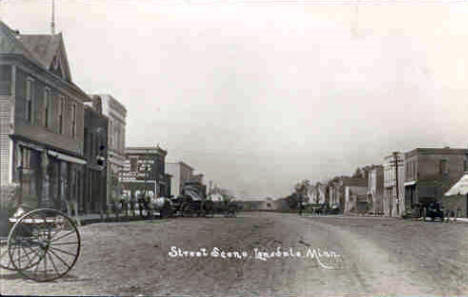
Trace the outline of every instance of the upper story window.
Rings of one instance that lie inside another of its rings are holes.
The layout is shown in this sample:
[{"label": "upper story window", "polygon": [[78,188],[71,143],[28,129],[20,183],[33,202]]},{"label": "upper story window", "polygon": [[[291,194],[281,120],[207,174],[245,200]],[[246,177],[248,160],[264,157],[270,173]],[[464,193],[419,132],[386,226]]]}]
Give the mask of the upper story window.
[{"label": "upper story window", "polygon": [[109,133],[110,137],[109,141],[109,145],[111,149],[114,149],[114,129],[113,122],[111,121],[109,121]]},{"label": "upper story window", "polygon": [[440,174],[444,174],[444,175],[448,174],[448,164],[447,160],[443,159],[441,161],[440,159],[439,166],[439,172]]},{"label": "upper story window", "polygon": [[33,123],[34,119],[33,115],[34,99],[34,81],[33,79],[28,77],[26,83],[26,92],[25,113],[25,118],[29,123]]},{"label": "upper story window", "polygon": [[65,99],[63,95],[61,95],[59,96],[58,107],[58,132],[59,134],[63,134],[64,130],[64,121],[65,103]]},{"label": "upper story window", "polygon": [[45,128],[49,128],[50,126],[50,116],[51,96],[51,92],[49,88],[45,88],[44,91],[44,97],[43,112],[44,126]]},{"label": "upper story window", "polygon": [[130,158],[130,170],[134,172],[137,171],[137,163],[138,159],[136,158]]},{"label": "upper story window", "polygon": [[114,127],[113,135],[114,133],[113,138],[113,143],[114,149],[118,150],[118,128],[116,124]]},{"label": "upper story window", "polygon": [[72,133],[72,137],[75,138],[76,134],[76,105],[74,102],[71,107],[72,125],[71,124]]}]

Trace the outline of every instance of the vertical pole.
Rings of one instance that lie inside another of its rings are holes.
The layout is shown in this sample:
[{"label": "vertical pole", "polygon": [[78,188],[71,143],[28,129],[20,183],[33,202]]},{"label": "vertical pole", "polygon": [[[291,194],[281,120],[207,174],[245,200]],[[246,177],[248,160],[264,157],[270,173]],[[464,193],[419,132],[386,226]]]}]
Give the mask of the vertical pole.
[{"label": "vertical pole", "polygon": [[396,188],[396,194],[397,200],[396,198],[397,209],[397,213],[398,217],[400,215],[399,210],[400,201],[399,192],[399,184],[398,167],[398,161],[399,161],[398,157],[398,153],[396,152],[393,153],[394,157],[395,166]]}]

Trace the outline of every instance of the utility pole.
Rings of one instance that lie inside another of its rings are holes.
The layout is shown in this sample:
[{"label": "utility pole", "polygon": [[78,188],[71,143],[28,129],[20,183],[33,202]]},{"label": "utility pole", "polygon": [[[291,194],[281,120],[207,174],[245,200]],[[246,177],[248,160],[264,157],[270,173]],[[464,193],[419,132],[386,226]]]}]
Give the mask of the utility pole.
[{"label": "utility pole", "polygon": [[399,160],[398,156],[398,152],[393,152],[393,154],[395,166],[396,188],[396,199],[397,215],[399,215],[399,206],[400,202],[399,193],[399,183],[398,166]]}]

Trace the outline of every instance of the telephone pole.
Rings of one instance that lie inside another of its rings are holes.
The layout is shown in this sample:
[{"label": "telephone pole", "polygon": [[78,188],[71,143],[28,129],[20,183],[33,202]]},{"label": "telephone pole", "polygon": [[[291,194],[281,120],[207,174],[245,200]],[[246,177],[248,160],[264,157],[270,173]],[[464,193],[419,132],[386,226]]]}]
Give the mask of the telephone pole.
[{"label": "telephone pole", "polygon": [[395,182],[396,188],[396,199],[397,215],[399,215],[400,198],[399,195],[399,182],[398,167],[399,163],[398,152],[393,152],[394,161],[395,165],[395,172],[396,184]]}]

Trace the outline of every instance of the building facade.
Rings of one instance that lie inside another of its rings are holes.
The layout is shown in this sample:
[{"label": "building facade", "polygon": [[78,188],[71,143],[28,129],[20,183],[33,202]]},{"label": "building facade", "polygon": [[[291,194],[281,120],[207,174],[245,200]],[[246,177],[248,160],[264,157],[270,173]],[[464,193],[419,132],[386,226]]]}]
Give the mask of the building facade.
[{"label": "building facade", "polygon": [[327,186],[328,188],[328,194],[329,206],[332,207],[339,207],[341,208],[345,205],[340,203],[341,189],[341,182],[337,179],[333,179],[335,180],[330,181]]},{"label": "building facade", "polygon": [[85,170],[84,193],[84,199],[80,206],[85,213],[99,213],[107,209],[106,199],[107,195],[107,172],[106,168],[107,164],[108,122],[108,118],[102,114],[102,107],[100,98],[93,98],[93,102],[85,104],[84,139],[84,153],[87,163]]},{"label": "building facade", "polygon": [[405,168],[404,153],[396,152],[391,155],[385,157],[384,160],[384,213],[388,216],[400,216],[404,215],[406,210],[405,205],[405,193],[404,189],[405,177]]},{"label": "building facade", "polygon": [[319,202],[319,196],[318,187],[319,183],[314,184],[316,185],[310,185],[307,192],[308,200],[305,204],[318,204]]},{"label": "building facade", "polygon": [[165,159],[167,152],[158,146],[154,147],[129,147],[125,149],[126,161],[125,160],[124,168],[120,176],[120,180],[122,187],[123,194],[132,199],[137,199],[143,196],[155,197],[168,196],[168,192],[170,181],[168,181],[169,175],[165,173]]},{"label": "building facade", "polygon": [[180,161],[181,162],[166,162],[166,172],[171,175],[171,196],[178,197],[182,192],[182,188],[184,184],[192,178],[194,169],[190,166],[184,162]]},{"label": "building facade", "polygon": [[417,204],[425,204],[431,201],[435,200],[443,202],[443,196],[462,176],[467,168],[467,149],[454,149],[446,147],[447,148],[418,148],[406,153],[404,162],[405,164],[405,209],[411,209]]},{"label": "building facade", "polygon": [[76,206],[83,197],[84,166],[87,162],[84,158],[84,103],[91,99],[72,81],[62,34],[25,35],[11,29],[7,25],[0,21],[0,175],[0,186],[19,185],[21,189],[21,202],[28,207],[44,206],[64,209],[72,204]]},{"label": "building facade", "polygon": [[354,212],[355,213],[363,213],[368,212],[369,208],[369,203],[367,194],[368,190],[368,180],[364,178],[349,178],[347,177],[342,179],[342,187],[344,191],[344,213]]},{"label": "building facade", "polygon": [[102,103],[102,114],[106,116],[109,120],[108,129],[108,137],[107,152],[108,156],[107,173],[107,194],[106,203],[108,204],[112,201],[120,199],[122,188],[119,181],[119,176],[125,165],[125,143],[127,110],[121,103],[112,96],[108,94],[98,94],[96,95],[92,95],[93,98],[99,99]]},{"label": "building facade", "polygon": [[375,165],[370,167],[368,173],[368,191],[367,193],[370,206],[369,212],[375,214],[379,215],[384,213],[384,166]]},{"label": "building facade", "polygon": [[322,204],[327,203],[328,205],[327,194],[327,187],[326,185],[321,183],[317,183],[316,188],[317,186],[318,198],[318,203]]}]

